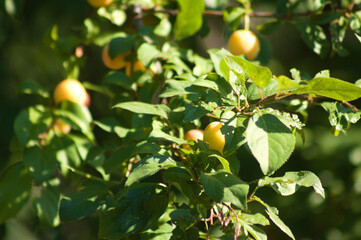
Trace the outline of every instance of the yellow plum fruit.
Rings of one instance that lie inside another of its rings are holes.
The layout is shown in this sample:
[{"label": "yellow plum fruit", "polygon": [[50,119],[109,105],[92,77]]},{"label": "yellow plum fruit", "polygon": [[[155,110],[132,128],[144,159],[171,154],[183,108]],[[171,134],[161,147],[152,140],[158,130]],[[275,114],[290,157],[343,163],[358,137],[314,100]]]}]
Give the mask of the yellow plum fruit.
[{"label": "yellow plum fruit", "polygon": [[217,150],[221,153],[223,153],[223,151],[225,144],[225,136],[221,131],[222,123],[217,121],[213,122],[212,122],[205,128],[203,137],[203,141],[207,142],[209,145],[209,149]]},{"label": "yellow plum fruit", "polygon": [[238,30],[234,32],[233,32],[228,41],[228,48],[230,52],[234,55],[238,56],[239,55],[244,55],[250,60],[254,60],[258,55],[260,51],[260,43],[258,38],[252,31],[246,30]]},{"label": "yellow plum fruit", "polygon": [[72,79],[67,79],[62,81],[56,86],[56,87],[54,91],[54,98],[55,104],[57,104],[65,100],[75,102],[82,105],[89,106],[90,100],[90,98],[86,90],[83,86],[78,80]]}]

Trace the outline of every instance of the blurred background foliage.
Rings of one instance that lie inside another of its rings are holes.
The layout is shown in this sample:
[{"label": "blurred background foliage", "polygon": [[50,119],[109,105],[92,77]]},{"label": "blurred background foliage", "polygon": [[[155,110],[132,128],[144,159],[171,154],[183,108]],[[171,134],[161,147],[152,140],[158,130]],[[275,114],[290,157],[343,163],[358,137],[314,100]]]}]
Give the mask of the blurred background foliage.
[{"label": "blurred background foliage", "polygon": [[[283,172],[297,170],[309,170],[319,175],[328,195],[325,200],[308,189],[302,189],[297,193],[288,197],[283,197],[274,193],[272,189],[265,189],[260,192],[263,198],[272,205],[277,205],[280,211],[280,216],[293,231],[296,239],[305,240],[310,239],[343,240],[361,239],[361,131],[360,124],[353,125],[347,135],[341,134],[335,138],[331,133],[327,114],[317,105],[310,107],[309,119],[306,124],[306,142],[299,141],[298,147],[287,163],[278,173],[281,177]],[[21,83],[27,80],[34,80],[47,89],[51,91],[57,83],[66,77],[62,64],[61,53],[54,51],[50,46],[50,32],[54,25],[58,26],[59,36],[82,36],[81,27],[85,18],[94,15],[96,10],[92,9],[85,0],[56,0],[50,1],[7,0],[1,1],[0,24],[0,74],[1,78],[0,99],[0,166],[3,170],[9,163],[18,160],[18,156],[14,138],[13,121],[19,111],[39,101],[32,96],[18,95],[18,89]],[[311,76],[324,69],[330,69],[331,76],[354,83],[361,75],[360,61],[361,47],[360,43],[352,33],[347,32],[343,46],[350,52],[345,57],[334,56],[321,58],[310,50],[303,41],[295,26],[285,22],[276,32],[269,35],[260,35],[262,42],[261,62],[269,67],[275,75],[290,75],[290,68],[297,68],[304,74]],[[0,239],[8,240],[29,239],[71,239],[84,240],[97,239],[97,226],[96,217],[62,225],[55,229],[36,229],[37,220],[32,213],[31,206],[26,206],[17,217],[0,226]],[[227,47],[221,18],[208,15],[205,19],[210,33],[204,38],[197,36],[189,38],[182,42],[182,47],[191,48],[205,57],[207,48],[218,48]],[[84,47],[85,62],[80,70],[80,80],[99,84],[106,70],[101,61],[101,49],[97,46],[90,45]],[[256,175],[261,175],[259,168],[248,152],[244,150],[239,152],[241,163],[241,172],[244,180],[251,179]],[[253,11],[274,12],[275,1],[265,0],[255,0],[252,4]],[[96,120],[104,109],[102,98],[95,93],[91,93],[92,100],[91,111]],[[270,239],[287,239],[285,235],[275,227],[270,226],[267,230]],[[264,23],[268,19],[260,18],[251,18],[251,29],[256,30],[257,25]],[[221,0],[206,0],[208,7],[217,8],[217,4],[226,2]],[[253,171],[245,171],[245,166]],[[360,108],[360,104],[356,101],[355,105]]]}]

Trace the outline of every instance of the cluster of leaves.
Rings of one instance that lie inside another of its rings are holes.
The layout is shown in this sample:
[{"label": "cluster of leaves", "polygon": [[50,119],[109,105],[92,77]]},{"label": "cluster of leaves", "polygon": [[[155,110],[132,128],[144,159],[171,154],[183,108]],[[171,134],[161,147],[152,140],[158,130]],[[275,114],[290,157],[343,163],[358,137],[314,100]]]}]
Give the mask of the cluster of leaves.
[{"label": "cluster of leaves", "polygon": [[[304,124],[298,116],[307,116],[307,106],[320,103],[330,114],[330,124],[341,130],[346,130],[350,123],[357,123],[361,113],[346,102],[361,98],[361,88],[354,84],[330,77],[327,71],[321,72],[311,79],[302,79],[298,70],[291,70],[292,76],[273,76],[269,69],[238,56],[233,56],[225,50],[212,49],[208,51],[210,59],[202,57],[192,51],[180,49],[172,38],[179,40],[197,33],[202,28],[202,18],[205,7],[203,1],[179,0],[179,13],[175,19],[165,11],[157,12],[151,2],[134,1],[128,5],[121,3],[98,9],[95,17],[85,19],[81,35],[68,37],[59,36],[56,27],[51,30],[50,43],[62,59],[64,69],[69,77],[77,77],[84,61],[84,56],[69,53],[69,49],[110,43],[109,52],[112,57],[133,49],[133,58],[139,59],[148,70],[144,72],[136,71],[128,75],[122,70],[106,72],[101,83],[84,82],[85,87],[95,94],[108,97],[106,114],[94,120],[89,109],[76,103],[65,101],[56,107],[52,103],[50,93],[34,82],[24,82],[21,88],[22,93],[37,95],[42,98],[42,103],[28,108],[19,113],[14,124],[15,132],[23,157],[22,161],[11,165],[0,178],[0,201],[4,207],[0,214],[0,223],[15,216],[28,201],[32,201],[34,211],[43,226],[55,227],[62,223],[88,217],[95,213],[99,216],[99,239],[121,239],[127,237],[146,239],[267,239],[267,235],[259,226],[267,226],[272,222],[294,240],[292,232],[280,218],[277,208],[266,203],[256,194],[260,188],[271,187],[279,194],[286,196],[295,193],[299,187],[312,187],[321,197],[325,195],[320,180],[314,173],[307,171],[286,172],[282,177],[272,176],[290,157],[295,147],[297,133],[302,137]],[[184,141],[183,136],[186,131],[193,128],[203,128],[214,119],[222,122],[222,131],[226,141],[223,153],[209,149],[206,142]],[[263,177],[246,182],[240,174],[240,160],[235,153],[241,148],[247,148],[259,164]],[[54,130],[55,119],[61,119],[72,127],[72,131],[68,135]],[[156,22],[150,26],[145,25],[146,13]],[[129,30],[128,21],[138,26],[138,31]],[[129,9],[134,9],[134,19],[127,19]],[[175,8],[170,3],[161,6],[169,11]],[[252,208],[251,201],[263,207]],[[109,137],[97,137],[98,131]],[[39,194],[30,194],[35,189],[40,189]],[[113,26],[122,27],[122,31],[114,30]],[[321,101],[332,98],[338,102]]]}]

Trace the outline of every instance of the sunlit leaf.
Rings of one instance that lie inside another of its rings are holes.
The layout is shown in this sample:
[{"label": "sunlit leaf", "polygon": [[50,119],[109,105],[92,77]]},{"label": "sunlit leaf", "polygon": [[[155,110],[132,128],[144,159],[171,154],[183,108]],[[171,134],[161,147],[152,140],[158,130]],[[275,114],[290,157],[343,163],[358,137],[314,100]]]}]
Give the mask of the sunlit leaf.
[{"label": "sunlit leaf", "polygon": [[276,116],[268,114],[260,115],[255,113],[248,123],[246,134],[246,141],[253,155],[258,162],[264,175],[268,175],[271,174],[278,169],[287,161],[294,149],[296,141],[295,137],[290,129],[285,126]]}]

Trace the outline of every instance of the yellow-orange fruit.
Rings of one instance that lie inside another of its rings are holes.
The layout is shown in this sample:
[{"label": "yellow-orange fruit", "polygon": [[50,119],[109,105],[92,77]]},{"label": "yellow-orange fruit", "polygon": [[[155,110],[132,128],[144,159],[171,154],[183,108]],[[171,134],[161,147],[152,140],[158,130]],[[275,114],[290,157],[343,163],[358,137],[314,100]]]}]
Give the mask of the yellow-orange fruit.
[{"label": "yellow-orange fruit", "polygon": [[65,134],[69,133],[71,129],[71,126],[65,123],[60,119],[55,119],[54,124],[53,126],[55,131],[57,132],[61,132]]},{"label": "yellow-orange fruit", "polygon": [[252,32],[248,30],[238,30],[234,32],[233,32],[228,41],[228,48],[230,52],[234,55],[238,56],[239,55],[244,55],[250,60],[254,60],[258,55],[260,51],[260,44],[259,40],[256,35]]},{"label": "yellow-orange fruit", "polygon": [[109,52],[109,44],[108,44],[104,46],[102,53],[102,59],[105,66],[110,69],[114,70],[118,70],[123,68],[126,67],[127,63],[126,61],[126,57],[130,55],[131,52],[129,51],[125,53],[121,54],[118,55],[113,58],[110,57]]},{"label": "yellow-orange fruit", "polygon": [[140,71],[145,72],[146,70],[146,69],[142,63],[138,60],[134,62],[127,62],[125,67],[125,71],[126,75],[130,77],[132,73],[133,72]]},{"label": "yellow-orange fruit", "polygon": [[[191,140],[195,141],[199,140],[203,140],[203,132],[204,134],[203,130],[199,129],[191,129],[193,130],[189,130],[184,136],[184,140],[190,141]],[[183,144],[183,148],[188,149],[186,150],[190,150],[191,149],[189,145],[187,144]]]},{"label": "yellow-orange fruit", "polygon": [[223,135],[221,131],[222,123],[217,121],[209,124],[204,131],[203,140],[209,144],[209,149],[217,150],[221,153],[223,153],[223,151],[225,143],[225,135]]},{"label": "yellow-orange fruit", "polygon": [[114,0],[87,0],[90,5],[96,8],[103,7],[110,5],[113,1]]},{"label": "yellow-orange fruit", "polygon": [[88,94],[83,86],[78,80],[72,79],[67,79],[62,81],[56,86],[56,87],[54,91],[54,102],[57,104],[61,102],[62,101],[66,100],[78,103],[86,106],[90,103],[90,98]]}]

